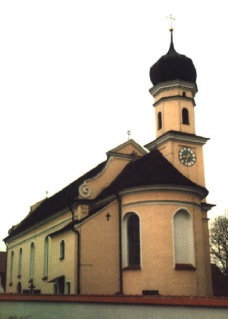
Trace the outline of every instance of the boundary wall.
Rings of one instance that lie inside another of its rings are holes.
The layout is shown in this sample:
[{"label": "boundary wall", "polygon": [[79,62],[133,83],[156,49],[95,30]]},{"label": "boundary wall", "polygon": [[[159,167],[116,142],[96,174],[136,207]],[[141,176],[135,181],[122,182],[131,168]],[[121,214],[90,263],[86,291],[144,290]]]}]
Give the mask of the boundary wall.
[{"label": "boundary wall", "polygon": [[30,318],[39,319],[56,319],[62,318],[69,319],[73,318],[82,319],[125,319],[129,318],[134,319],[145,318],[155,319],[159,318],[166,319],[180,319],[187,318],[201,319],[205,317],[208,319],[228,319],[228,298],[192,297],[174,297],[152,296],[86,296],[64,295],[25,295],[3,294],[0,297],[0,319],[26,319]]}]

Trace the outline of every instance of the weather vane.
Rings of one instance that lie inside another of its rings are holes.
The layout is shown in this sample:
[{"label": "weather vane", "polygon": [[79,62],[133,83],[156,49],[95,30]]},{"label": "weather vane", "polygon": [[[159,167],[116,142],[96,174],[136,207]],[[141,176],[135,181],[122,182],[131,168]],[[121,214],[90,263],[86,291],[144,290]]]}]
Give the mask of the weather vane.
[{"label": "weather vane", "polygon": [[174,18],[173,18],[172,14],[169,14],[171,15],[166,17],[170,19],[170,31],[174,30],[173,29],[172,25],[172,21],[176,19]]}]

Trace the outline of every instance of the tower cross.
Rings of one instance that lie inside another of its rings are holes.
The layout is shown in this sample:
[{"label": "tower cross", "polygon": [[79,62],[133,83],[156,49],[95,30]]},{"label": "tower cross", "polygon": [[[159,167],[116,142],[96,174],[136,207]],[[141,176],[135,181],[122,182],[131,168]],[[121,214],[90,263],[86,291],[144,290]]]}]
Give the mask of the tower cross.
[{"label": "tower cross", "polygon": [[174,18],[173,18],[172,14],[169,14],[171,15],[166,17],[170,19],[170,30],[173,30],[172,25],[172,21],[176,19]]}]

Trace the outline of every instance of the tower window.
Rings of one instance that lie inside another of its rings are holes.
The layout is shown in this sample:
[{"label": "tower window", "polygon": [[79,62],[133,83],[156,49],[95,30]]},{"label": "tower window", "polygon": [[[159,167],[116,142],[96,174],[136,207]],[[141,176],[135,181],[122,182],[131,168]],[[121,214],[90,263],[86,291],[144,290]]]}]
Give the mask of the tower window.
[{"label": "tower window", "polygon": [[186,93],[185,90],[182,94],[182,96],[186,97]]},{"label": "tower window", "polygon": [[189,125],[189,113],[187,108],[183,108],[182,111],[182,123],[186,125]]},{"label": "tower window", "polygon": [[159,131],[162,127],[162,115],[160,111],[158,114],[158,129]]}]

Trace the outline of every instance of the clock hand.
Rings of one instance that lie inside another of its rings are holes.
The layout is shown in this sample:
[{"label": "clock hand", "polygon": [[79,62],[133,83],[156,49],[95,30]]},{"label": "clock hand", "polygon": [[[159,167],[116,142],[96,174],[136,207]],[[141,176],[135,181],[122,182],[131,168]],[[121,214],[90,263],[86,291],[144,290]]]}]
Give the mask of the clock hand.
[{"label": "clock hand", "polygon": [[189,156],[190,158],[190,154],[186,155],[188,156],[184,156],[186,157],[185,163],[189,162],[188,161]]}]

